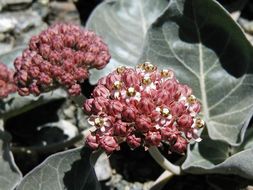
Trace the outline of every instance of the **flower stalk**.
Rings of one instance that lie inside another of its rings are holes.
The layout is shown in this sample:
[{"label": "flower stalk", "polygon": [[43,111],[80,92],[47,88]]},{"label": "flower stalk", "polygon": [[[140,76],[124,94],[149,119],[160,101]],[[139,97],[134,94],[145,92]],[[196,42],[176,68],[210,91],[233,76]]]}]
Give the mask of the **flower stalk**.
[{"label": "flower stalk", "polygon": [[180,166],[175,165],[173,164],[162,155],[158,149],[159,148],[152,146],[154,147],[150,147],[148,150],[150,154],[153,158],[163,169],[167,170],[173,174],[176,175],[180,175],[182,172]]}]

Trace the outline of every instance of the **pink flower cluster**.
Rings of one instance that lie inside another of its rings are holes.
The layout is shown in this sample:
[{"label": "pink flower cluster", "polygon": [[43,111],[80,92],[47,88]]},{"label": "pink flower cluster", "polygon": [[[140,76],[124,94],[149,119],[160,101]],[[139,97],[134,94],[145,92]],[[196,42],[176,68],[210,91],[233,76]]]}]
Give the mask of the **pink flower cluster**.
[{"label": "pink flower cluster", "polygon": [[14,82],[13,77],[14,72],[13,71],[8,69],[6,65],[2,63],[0,63],[0,99],[6,98],[10,93],[12,93],[16,92],[16,86]]},{"label": "pink flower cluster", "polygon": [[99,80],[98,84],[92,94],[93,98],[86,100],[83,107],[85,112],[90,114],[89,123],[97,128],[86,138],[86,144],[93,149],[103,148],[108,154],[120,149],[119,143],[126,141],[132,149],[142,146],[146,148],[153,146],[161,146],[163,141],[170,145],[170,152],[184,153],[190,140],[200,141],[198,134],[198,129],[204,126],[204,121],[197,116],[200,111],[200,103],[192,93],[192,90],[186,85],[180,84],[176,79],[172,70],[164,70],[160,71],[153,65],[148,62],[140,65],[135,69],[123,67],[118,68],[107,76]]},{"label": "pink flower cluster", "polygon": [[61,86],[65,87],[71,96],[79,95],[81,91],[80,83],[87,79],[89,74],[88,69],[93,68],[100,69],[104,68],[110,59],[108,48],[95,33],[82,29],[78,26],[69,24],[57,24],[50,27],[38,35],[31,38],[28,48],[24,50],[23,54],[15,60],[14,64],[16,69],[15,78],[18,87],[18,91],[21,96],[25,96],[30,94],[39,95],[40,93],[49,91]]}]

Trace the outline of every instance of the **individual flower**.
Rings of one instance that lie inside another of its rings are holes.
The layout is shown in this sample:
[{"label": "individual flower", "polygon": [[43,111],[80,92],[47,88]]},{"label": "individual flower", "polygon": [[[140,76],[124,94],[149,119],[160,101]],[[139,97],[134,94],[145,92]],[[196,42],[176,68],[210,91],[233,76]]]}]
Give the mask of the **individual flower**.
[{"label": "individual flower", "polygon": [[10,93],[12,93],[16,92],[16,86],[14,82],[13,77],[14,72],[12,70],[8,69],[8,67],[4,64],[0,62],[0,99],[6,98]]},{"label": "individual flower", "polygon": [[133,149],[142,146],[146,149],[153,146],[162,146],[164,142],[170,146],[169,152],[176,152],[180,154],[184,154],[188,144],[191,141],[199,142],[201,140],[198,134],[200,129],[205,125],[203,120],[198,117],[200,110],[200,103],[192,93],[192,89],[186,85],[179,83],[175,76],[173,71],[169,70],[158,71],[157,67],[147,62],[133,69],[133,68],[120,67],[108,75],[99,80],[97,85],[92,94],[92,98],[85,101],[83,107],[84,111],[90,115],[89,123],[97,128],[89,136],[86,141],[87,145],[93,149],[103,148],[107,153],[111,153],[115,150],[119,150],[119,143],[125,142]]},{"label": "individual flower", "polygon": [[109,61],[110,57],[107,45],[94,33],[81,28],[78,26],[70,24],[55,24],[42,32],[38,35],[31,38],[28,48],[24,50],[23,54],[15,60],[14,64],[16,69],[15,76],[15,81],[18,87],[19,94],[23,96],[31,94],[35,95],[52,90],[61,86],[67,89],[69,94],[73,96],[81,94],[81,83],[89,77],[89,69],[93,68],[100,69],[104,68]]}]

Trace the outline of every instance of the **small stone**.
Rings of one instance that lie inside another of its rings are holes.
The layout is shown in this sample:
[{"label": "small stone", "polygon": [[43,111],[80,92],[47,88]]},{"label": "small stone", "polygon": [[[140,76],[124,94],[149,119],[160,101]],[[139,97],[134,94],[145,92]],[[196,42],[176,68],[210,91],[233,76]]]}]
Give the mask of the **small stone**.
[{"label": "small stone", "polygon": [[0,0],[0,9],[7,8],[5,9],[12,10],[21,10],[27,8],[27,6],[31,5],[33,1],[34,0]]},{"label": "small stone", "polygon": [[103,154],[101,154],[96,163],[95,166],[94,165],[96,175],[99,181],[103,181],[109,179],[111,177],[112,173],[112,171],[108,157],[104,152]]},{"label": "small stone", "polygon": [[49,7],[50,13],[48,17],[51,24],[57,22],[70,22],[74,24],[79,24],[81,23],[78,12],[73,2],[60,2],[54,1],[49,3]]}]

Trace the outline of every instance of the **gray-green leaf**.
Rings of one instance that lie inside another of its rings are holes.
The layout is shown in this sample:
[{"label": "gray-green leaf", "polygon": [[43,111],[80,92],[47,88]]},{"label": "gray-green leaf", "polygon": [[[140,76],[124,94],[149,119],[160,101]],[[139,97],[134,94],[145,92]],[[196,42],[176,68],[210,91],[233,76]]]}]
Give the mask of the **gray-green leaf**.
[{"label": "gray-green leaf", "polygon": [[233,174],[238,175],[245,178],[253,179],[252,156],[253,158],[253,132],[252,127],[247,133],[244,143],[239,147],[232,147],[225,143],[218,141],[211,140],[208,136],[204,136],[202,142],[196,144],[191,146],[188,150],[187,158],[183,164],[182,169],[187,172],[197,174],[217,173],[224,174]]},{"label": "gray-green leaf", "polygon": [[25,176],[23,180],[17,188],[17,190],[60,190],[64,189],[71,190],[99,190],[100,186],[97,180],[94,170],[89,161],[91,151],[86,148],[78,148],[55,154],[49,157],[41,164]]},{"label": "gray-green leaf", "polygon": [[17,184],[18,184],[22,177],[22,175],[15,163],[14,160],[12,153],[10,151],[9,143],[11,139],[10,135],[7,133],[3,131],[3,124],[1,119],[0,122],[0,178],[1,190],[13,190]]},{"label": "gray-green leaf", "polygon": [[92,14],[87,22],[87,28],[94,31],[103,38],[104,41],[108,44],[112,58],[110,62],[104,69],[99,71],[95,70],[91,70],[91,74],[90,79],[91,83],[95,83],[103,76],[107,74],[113,70],[117,67],[122,65],[129,66],[135,66],[141,54],[146,33],[148,28],[152,23],[162,12],[168,4],[166,0],[109,0],[111,1],[106,1],[97,7]]},{"label": "gray-green leaf", "polygon": [[199,98],[202,104],[202,113],[207,124],[209,134],[212,139],[221,140],[227,142],[232,145],[237,145],[241,143],[250,118],[252,116],[253,104],[253,74],[253,48],[247,40],[238,25],[234,22],[230,16],[216,1],[210,0],[171,0],[167,10],[162,15],[151,27],[148,32],[144,52],[141,60],[148,60],[162,68],[170,68],[174,70],[179,81],[187,84],[193,89],[193,93]]},{"label": "gray-green leaf", "polygon": [[23,113],[37,107],[54,100],[66,98],[67,97],[67,93],[62,89],[58,89],[52,92],[45,93],[37,97],[34,97],[33,95],[22,97],[20,96],[16,93],[10,95],[6,98],[2,100],[0,100],[0,118],[8,119],[9,118]]}]

